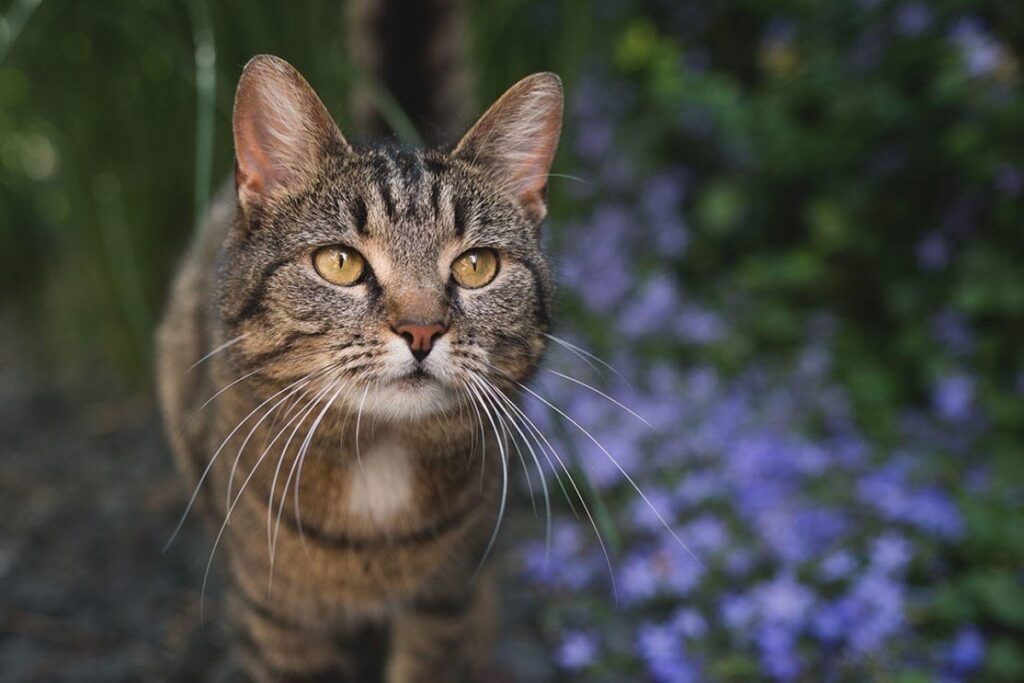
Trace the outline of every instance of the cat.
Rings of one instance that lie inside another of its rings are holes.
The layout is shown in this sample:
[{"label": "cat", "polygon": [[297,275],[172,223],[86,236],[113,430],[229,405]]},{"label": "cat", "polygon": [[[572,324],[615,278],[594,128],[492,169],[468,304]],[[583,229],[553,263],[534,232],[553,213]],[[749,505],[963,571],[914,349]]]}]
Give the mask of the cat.
[{"label": "cat", "polygon": [[214,533],[214,547],[228,574],[227,602],[238,663],[253,681],[367,681],[368,656],[378,650],[387,683],[492,681],[499,590],[485,563],[504,506],[508,451],[494,418],[515,413],[514,395],[533,373],[544,351],[555,286],[540,241],[547,178],[560,136],[563,104],[561,81],[552,73],[537,73],[511,86],[453,146],[410,149],[386,143],[352,146],[302,75],[280,58],[260,55],[244,66],[232,112],[236,166],[234,187],[221,191],[179,269],[157,335],[157,375],[161,408],[179,467]]}]

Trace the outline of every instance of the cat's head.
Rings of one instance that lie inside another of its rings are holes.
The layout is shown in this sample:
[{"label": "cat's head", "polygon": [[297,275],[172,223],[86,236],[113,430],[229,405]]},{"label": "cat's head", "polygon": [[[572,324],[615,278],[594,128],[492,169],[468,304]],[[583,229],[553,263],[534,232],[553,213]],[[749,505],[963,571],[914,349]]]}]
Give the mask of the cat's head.
[{"label": "cat's head", "polygon": [[451,150],[374,147],[358,150],[348,143],[314,92],[298,72],[279,58],[260,56],[246,65],[235,100],[234,129],[239,216],[220,259],[220,311],[228,338],[242,337],[230,350],[241,371],[257,370],[279,388],[304,379],[350,407],[397,418],[414,418],[456,408],[462,398],[492,383],[507,391],[530,375],[540,359],[549,325],[552,285],[538,233],[545,211],[545,186],[560,133],[563,100],[560,80],[552,74],[535,74],[511,87]]}]

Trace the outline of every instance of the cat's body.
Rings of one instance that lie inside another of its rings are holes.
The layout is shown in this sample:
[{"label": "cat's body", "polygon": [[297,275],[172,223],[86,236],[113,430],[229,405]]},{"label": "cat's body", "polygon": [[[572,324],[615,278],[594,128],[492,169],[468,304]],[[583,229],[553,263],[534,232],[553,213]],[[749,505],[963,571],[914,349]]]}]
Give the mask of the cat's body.
[{"label": "cat's body", "polygon": [[531,77],[512,88],[452,150],[352,149],[302,78],[282,61],[264,56],[251,61],[242,77],[235,108],[236,189],[222,192],[179,271],[157,339],[161,404],[180,467],[213,529],[218,555],[230,576],[228,596],[241,662],[254,680],[367,680],[356,638],[368,628],[387,639],[386,680],[390,683],[486,680],[496,625],[496,594],[487,572],[479,572],[499,517],[507,480],[505,442],[494,418],[515,411],[508,399],[535,368],[544,346],[552,287],[538,239],[546,175],[557,141],[561,110],[561,86],[549,73]]}]

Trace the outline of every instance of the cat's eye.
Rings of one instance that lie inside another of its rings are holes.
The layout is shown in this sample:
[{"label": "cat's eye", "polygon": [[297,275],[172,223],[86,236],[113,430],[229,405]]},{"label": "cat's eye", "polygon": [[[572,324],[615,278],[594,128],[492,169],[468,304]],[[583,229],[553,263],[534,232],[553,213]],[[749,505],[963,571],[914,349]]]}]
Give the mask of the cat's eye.
[{"label": "cat's eye", "polygon": [[452,276],[459,285],[465,288],[477,288],[485,286],[493,280],[498,271],[498,255],[494,250],[482,248],[468,250],[455,259],[451,267]]},{"label": "cat's eye", "polygon": [[350,286],[359,282],[366,268],[366,264],[363,256],[353,249],[343,246],[327,246],[317,250],[313,257],[314,266],[318,274],[330,283],[341,286]]}]

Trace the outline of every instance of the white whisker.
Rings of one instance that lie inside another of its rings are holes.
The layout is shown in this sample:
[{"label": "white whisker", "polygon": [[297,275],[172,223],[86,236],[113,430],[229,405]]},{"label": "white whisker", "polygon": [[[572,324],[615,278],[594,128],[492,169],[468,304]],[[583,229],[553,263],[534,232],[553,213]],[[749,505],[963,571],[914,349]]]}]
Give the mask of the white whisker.
[{"label": "white whisker", "polygon": [[220,345],[208,353],[198,360],[186,370],[186,373],[190,372],[195,368],[214,356],[232,346],[243,339],[248,336],[248,333],[244,333]]},{"label": "white whisker", "polygon": [[477,567],[470,581],[474,582],[483,568],[496,541],[503,519],[507,500],[508,482],[508,473],[507,458],[501,436],[489,411],[477,392],[472,386],[467,384],[467,389],[473,393],[480,402],[480,408],[486,415],[498,442],[502,469],[502,491],[498,515],[492,532],[484,552]]},{"label": "white whisker", "polygon": [[614,465],[654,514],[661,524],[676,542],[703,567],[703,562],[679,537],[675,531],[631,476],[595,437],[574,419],[549,401],[521,383],[516,382],[520,387],[548,406],[578,429],[592,442],[598,447],[601,451]]},{"label": "white whisker", "polygon": [[[552,527],[552,517],[550,499],[546,478],[541,464],[529,440],[522,430],[514,413],[510,412],[508,408],[501,403],[500,398],[494,392],[498,390],[493,384],[482,377],[477,377],[486,393],[489,394],[496,409],[502,411],[508,418],[526,446],[534,462],[541,484],[543,494],[545,510],[545,566],[546,566],[550,550]],[[526,467],[525,461],[523,465],[525,471]]]},{"label": "white whisker", "polygon": [[[279,477],[281,469],[291,443],[305,420],[313,411],[326,394],[333,388],[333,382],[329,382],[314,395],[303,410],[282,448],[274,473],[268,495],[267,516],[267,543],[270,569],[268,573],[268,594],[269,594],[273,573],[275,544],[272,540],[272,525],[274,502],[274,495],[276,491],[276,483]],[[287,491],[287,486],[282,495],[281,507],[283,507]]]},{"label": "white whisker", "polygon": [[[505,393],[495,386],[495,390],[503,397],[507,405],[521,416],[525,422],[530,425],[547,446],[569,481],[570,485],[576,494],[587,518],[594,532],[605,561],[609,573],[609,577],[614,598],[618,602],[617,585],[614,574],[614,570],[609,551],[595,519],[580,489],[564,461],[545,436],[521,408],[514,403]],[[559,477],[558,481],[568,503],[572,506],[571,500]],[[551,463],[550,456],[547,462]]]},{"label": "white whisker", "polygon": [[194,505],[203,484],[211,472],[217,458],[225,446],[246,421],[254,415],[268,403],[281,394],[291,389],[302,382],[309,380],[315,373],[311,373],[276,392],[261,403],[240,421],[225,438],[212,456],[201,474],[186,506],[176,526],[164,547],[163,552],[167,550],[173,542],[180,531],[187,517]]},{"label": "white whisker", "polygon": [[578,356],[599,374],[602,373],[590,361],[592,360],[600,364],[612,372],[621,379],[629,386],[632,386],[628,379],[620,372],[610,364],[592,353],[580,347],[549,333],[545,333],[545,337]]},{"label": "white whisker", "polygon": [[[289,421],[267,446],[256,461],[240,487],[238,493],[227,509],[224,520],[217,533],[205,569],[200,598],[201,614],[201,619],[203,618],[204,610],[205,590],[208,583],[209,574],[217,548],[227,528],[233,511],[241,499],[247,486],[266,457],[273,445],[291,423]],[[296,415],[292,420],[298,419],[301,415]]]},{"label": "white whisker", "polygon": [[547,372],[577,384],[601,396],[622,409],[638,420],[649,427],[654,428],[652,424],[640,415],[622,403],[605,393],[588,384],[577,379],[554,370],[547,369]]}]

